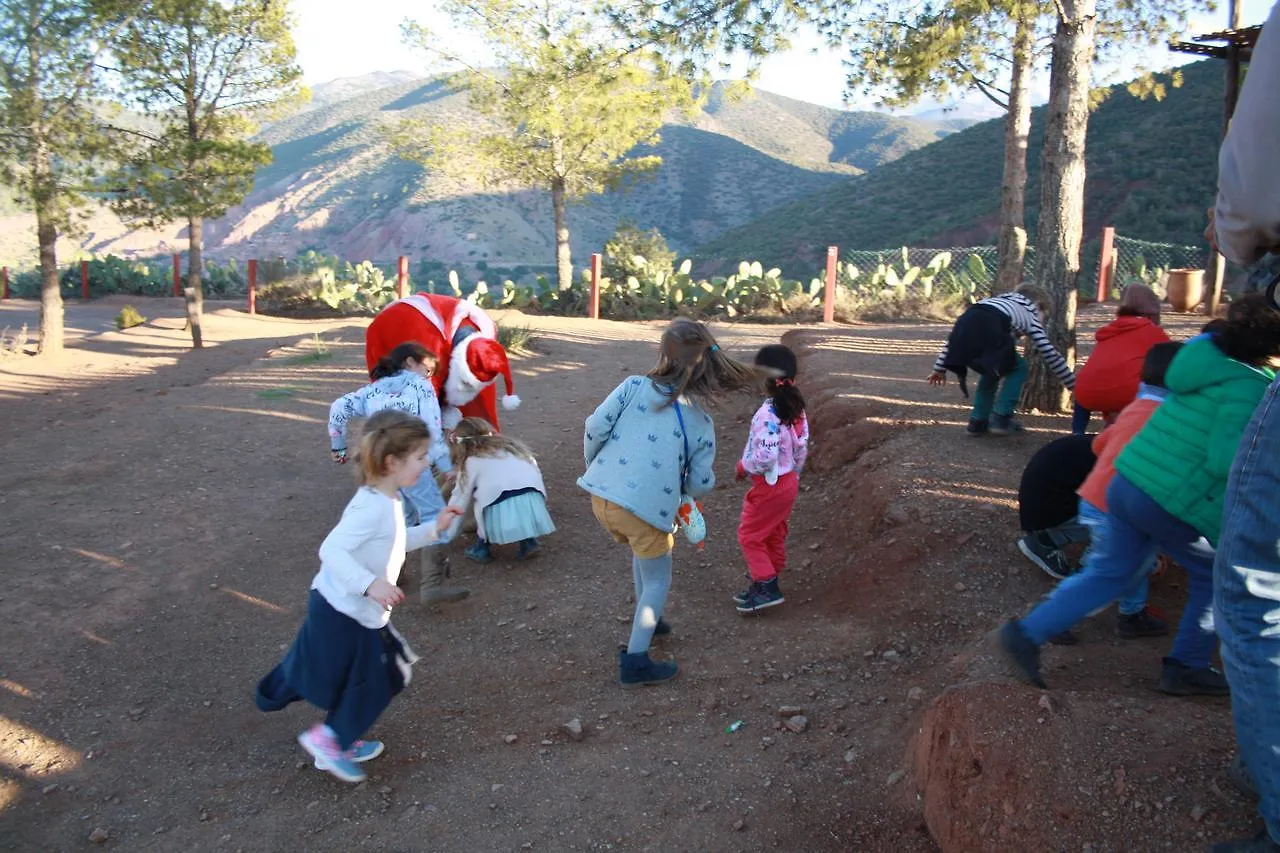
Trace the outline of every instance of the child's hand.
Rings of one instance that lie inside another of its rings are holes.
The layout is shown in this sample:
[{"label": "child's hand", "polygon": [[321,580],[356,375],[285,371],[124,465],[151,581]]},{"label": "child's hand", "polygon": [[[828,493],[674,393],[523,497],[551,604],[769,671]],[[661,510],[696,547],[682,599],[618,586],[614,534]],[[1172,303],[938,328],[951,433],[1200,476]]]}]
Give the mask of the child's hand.
[{"label": "child's hand", "polygon": [[453,523],[454,519],[458,518],[463,515],[463,508],[455,506],[447,506],[438,513],[436,521],[436,529],[438,533],[442,533]]},{"label": "child's hand", "polygon": [[445,472],[441,472],[441,477],[445,483],[451,483],[455,481],[457,477],[456,471],[452,470]]},{"label": "child's hand", "polygon": [[391,609],[405,599],[403,591],[381,578],[374,580],[366,590],[364,595],[376,601],[386,609]]},{"label": "child's hand", "polygon": [[749,476],[741,460],[739,460],[736,466],[735,475],[735,480],[740,481],[744,480]]},{"label": "child's hand", "polygon": [[331,459],[337,464],[345,464],[347,461],[347,450],[345,449],[336,449],[331,451]]},{"label": "child's hand", "polygon": [[932,371],[927,380],[928,384],[933,385],[941,386],[946,384],[946,375],[945,371]]}]

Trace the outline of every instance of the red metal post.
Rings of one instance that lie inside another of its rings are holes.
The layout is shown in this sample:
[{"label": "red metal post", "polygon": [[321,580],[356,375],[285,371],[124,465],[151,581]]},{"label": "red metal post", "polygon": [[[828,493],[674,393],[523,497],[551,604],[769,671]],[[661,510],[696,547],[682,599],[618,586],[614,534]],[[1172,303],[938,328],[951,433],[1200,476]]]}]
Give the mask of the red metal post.
[{"label": "red metal post", "polygon": [[181,276],[181,255],[177,253],[172,254],[173,268],[173,296],[178,297],[183,295]]},{"label": "red metal post", "polygon": [[599,319],[600,293],[600,284],[602,273],[602,256],[599,252],[591,255],[591,280],[588,310],[590,319]]},{"label": "red metal post", "polygon": [[402,299],[407,295],[408,279],[408,257],[401,255],[398,259],[397,292],[397,297]]},{"label": "red metal post", "polygon": [[1097,286],[1097,303],[1106,303],[1110,292],[1113,263],[1115,228],[1109,226],[1104,228],[1100,253]]},{"label": "red metal post", "polygon": [[86,260],[81,260],[81,267],[82,300],[87,301],[90,297],[89,272],[89,262]]},{"label": "red metal post", "polygon": [[7,300],[10,298],[10,285],[9,270],[7,266],[0,269],[0,298]]},{"label": "red metal post", "polygon": [[248,313],[252,315],[256,313],[256,291],[257,263],[257,259],[250,259],[247,263],[247,287]]},{"label": "red metal post", "polygon": [[825,283],[823,310],[823,322],[828,323],[834,322],[834,314],[838,259],[838,246],[829,246],[827,252],[826,278]]}]

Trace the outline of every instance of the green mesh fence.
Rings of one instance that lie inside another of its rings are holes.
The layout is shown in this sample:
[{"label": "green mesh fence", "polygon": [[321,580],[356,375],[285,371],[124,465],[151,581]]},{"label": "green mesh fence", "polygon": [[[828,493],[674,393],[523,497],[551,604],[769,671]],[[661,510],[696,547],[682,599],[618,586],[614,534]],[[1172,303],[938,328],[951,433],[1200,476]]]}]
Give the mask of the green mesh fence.
[{"label": "green mesh fence", "polygon": [[[841,254],[841,280],[847,285],[856,287],[869,280],[880,265],[894,269],[899,275],[914,267],[926,268],[941,254],[950,255],[950,261],[945,268],[952,274],[944,277],[954,281],[959,280],[973,284],[976,296],[990,295],[995,282],[998,265],[998,249],[994,246],[942,248],[905,248],[877,250],[849,250]],[[1034,274],[1034,249],[1027,247],[1022,276],[1025,281]],[[856,280],[850,281],[845,266],[849,264],[857,268],[859,274]],[[914,282],[907,290],[914,292],[920,285]]]},{"label": "green mesh fence", "polygon": [[1144,283],[1154,287],[1160,292],[1165,274],[1171,269],[1204,269],[1209,259],[1209,250],[1207,246],[1190,246],[1147,241],[1116,235],[1114,242],[1116,257],[1116,271],[1111,283],[1112,292],[1109,298],[1118,298],[1120,289],[1131,283]]}]

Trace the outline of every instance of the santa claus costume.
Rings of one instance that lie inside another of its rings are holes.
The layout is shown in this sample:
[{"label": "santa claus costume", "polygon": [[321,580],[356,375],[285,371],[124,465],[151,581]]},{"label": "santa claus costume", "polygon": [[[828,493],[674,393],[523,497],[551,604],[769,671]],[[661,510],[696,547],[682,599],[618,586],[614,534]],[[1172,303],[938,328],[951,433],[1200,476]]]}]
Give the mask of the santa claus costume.
[{"label": "santa claus costume", "polygon": [[442,417],[444,428],[451,429],[464,417],[480,417],[500,429],[495,381],[498,376],[503,376],[507,392],[502,401],[503,409],[515,409],[521,401],[515,395],[507,352],[498,341],[496,325],[481,308],[466,300],[440,294],[414,294],[389,304],[376,316],[366,331],[366,361],[370,370],[395,347],[409,341],[417,341],[437,354],[440,365],[431,379],[443,404]]}]

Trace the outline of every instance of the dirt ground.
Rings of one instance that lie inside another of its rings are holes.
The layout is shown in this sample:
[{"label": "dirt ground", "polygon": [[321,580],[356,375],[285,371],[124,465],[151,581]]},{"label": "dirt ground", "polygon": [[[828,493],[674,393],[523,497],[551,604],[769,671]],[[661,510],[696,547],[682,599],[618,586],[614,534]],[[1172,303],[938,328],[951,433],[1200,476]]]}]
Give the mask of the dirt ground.
[{"label": "dirt ground", "polygon": [[[735,398],[717,416],[720,485],[706,504],[710,534],[705,552],[680,544],[668,616],[676,632],[656,645],[683,666],[676,683],[634,692],[616,686],[616,649],[630,630],[630,559],[599,530],[579,489],[582,420],[620,379],[651,366],[660,325],[506,316],[537,331],[536,352],[514,363],[522,408],[504,416],[504,428],[538,451],[558,528],[536,561],[474,566],[450,545],[455,578],[473,589],[468,601],[427,610],[407,602],[393,620],[423,657],[412,684],[372,732],[389,745],[363,785],[347,786],[311,767],[293,737],[319,715],[301,704],[268,716],[254,709],[251,690],[287,648],[302,617],[318,546],[354,490],[349,470],[329,462],[324,425],[330,401],[362,382],[362,324],[252,318],[226,306],[207,317],[205,351],[188,351],[180,319],[169,315],[127,332],[86,333],[59,362],[14,358],[0,364],[0,697],[0,849],[66,851],[99,843],[122,850],[679,850],[683,851],[1188,850],[1250,830],[1252,813],[1221,778],[1233,746],[1227,701],[1169,699],[1153,690],[1166,640],[1119,641],[1105,612],[1080,629],[1081,645],[1046,651],[1047,693],[1011,684],[992,664],[984,637],[1051,587],[1015,550],[1017,477],[1036,446],[1067,429],[1066,418],[1030,418],[1026,437],[968,440],[958,390],[923,383],[946,328],[935,325],[808,327],[717,325],[722,346],[744,356],[781,335],[798,350],[816,436],[793,523],[785,605],[753,618],[739,617],[729,599],[744,577],[734,535],[742,489],[731,476],[754,401]],[[119,305],[69,306],[69,322],[90,330]],[[1157,581],[1152,600],[1174,615],[1181,605],[1176,576]],[[781,729],[778,708],[801,705],[809,723],[802,733]],[[1182,337],[1201,322],[1188,316],[1168,323]],[[562,726],[578,718],[586,736],[575,742]]]}]

